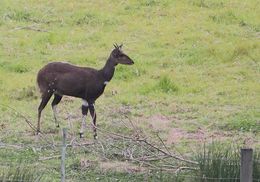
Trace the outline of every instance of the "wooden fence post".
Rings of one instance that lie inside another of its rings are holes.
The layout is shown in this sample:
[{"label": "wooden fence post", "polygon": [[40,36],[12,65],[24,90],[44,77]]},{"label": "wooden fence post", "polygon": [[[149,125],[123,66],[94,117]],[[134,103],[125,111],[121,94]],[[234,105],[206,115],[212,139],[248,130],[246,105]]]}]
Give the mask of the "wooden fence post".
[{"label": "wooden fence post", "polygon": [[65,128],[64,127],[62,131],[63,131],[62,143],[61,156],[61,182],[65,182],[65,161],[66,145],[67,129]]},{"label": "wooden fence post", "polygon": [[253,149],[244,148],[246,149],[241,149],[241,159],[240,176],[240,182],[252,182],[253,176],[252,178],[253,172]]}]

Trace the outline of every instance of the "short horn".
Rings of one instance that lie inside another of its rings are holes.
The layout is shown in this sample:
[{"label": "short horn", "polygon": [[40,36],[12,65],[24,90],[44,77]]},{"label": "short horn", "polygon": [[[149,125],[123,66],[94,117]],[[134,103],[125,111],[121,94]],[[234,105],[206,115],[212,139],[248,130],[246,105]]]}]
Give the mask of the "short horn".
[{"label": "short horn", "polygon": [[114,46],[117,50],[119,48],[116,42],[114,45]]}]

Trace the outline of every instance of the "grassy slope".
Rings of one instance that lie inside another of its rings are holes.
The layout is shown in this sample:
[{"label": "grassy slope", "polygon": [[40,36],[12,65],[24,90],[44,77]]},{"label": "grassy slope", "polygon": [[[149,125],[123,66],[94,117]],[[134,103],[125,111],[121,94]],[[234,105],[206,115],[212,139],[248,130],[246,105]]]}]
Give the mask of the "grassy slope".
[{"label": "grassy slope", "polygon": [[[231,131],[227,138],[237,137],[244,139],[248,137],[253,140],[253,146],[259,141],[260,103],[260,49],[259,36],[260,26],[258,17],[260,12],[259,1],[251,0],[244,1],[234,0],[229,1],[225,0],[216,1],[210,0],[158,1],[154,0],[125,2],[117,1],[77,1],[73,2],[59,1],[13,1],[1,0],[0,6],[0,104],[7,104],[24,113],[35,121],[39,99],[39,95],[36,88],[35,79],[38,70],[46,63],[55,60],[66,60],[72,63],[84,66],[102,67],[112,48],[112,44],[116,42],[125,44],[124,50],[137,63],[132,67],[118,66],[114,78],[108,86],[104,94],[97,102],[98,121],[103,126],[119,118],[120,109],[130,108],[132,120],[147,128],[148,123],[142,122],[154,116],[162,115],[167,117],[170,122],[167,126],[180,128],[184,131],[195,132],[201,128],[208,133],[223,130]],[[30,130],[21,120],[5,109],[0,109],[2,132],[2,140],[33,142],[31,137],[23,137],[23,132]],[[74,100],[66,105],[62,102],[60,112],[63,120],[62,125],[67,126],[65,119],[69,112],[80,117],[80,101]],[[52,131],[54,127],[50,107],[45,110],[43,130]],[[36,29],[46,30],[49,32],[40,32],[26,29],[22,27],[32,27]],[[163,138],[167,138],[167,132],[171,128],[164,128],[162,132]]]}]

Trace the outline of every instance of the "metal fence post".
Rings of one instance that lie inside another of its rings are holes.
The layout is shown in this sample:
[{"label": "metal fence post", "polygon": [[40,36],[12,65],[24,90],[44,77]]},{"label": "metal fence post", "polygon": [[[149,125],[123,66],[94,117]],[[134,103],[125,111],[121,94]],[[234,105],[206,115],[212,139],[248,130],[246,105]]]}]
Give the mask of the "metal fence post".
[{"label": "metal fence post", "polygon": [[61,156],[61,182],[65,182],[65,161],[66,145],[67,129],[65,128],[64,127],[62,131],[63,131],[62,143]]},{"label": "metal fence post", "polygon": [[240,182],[252,182],[253,168],[253,149],[244,148],[246,149],[241,149],[241,159],[240,176]]}]

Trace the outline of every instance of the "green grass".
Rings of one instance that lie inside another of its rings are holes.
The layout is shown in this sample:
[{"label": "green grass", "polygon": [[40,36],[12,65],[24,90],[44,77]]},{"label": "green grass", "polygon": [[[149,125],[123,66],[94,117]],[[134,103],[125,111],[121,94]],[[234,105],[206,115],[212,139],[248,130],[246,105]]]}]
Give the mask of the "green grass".
[{"label": "green grass", "polygon": [[15,181],[44,181],[42,172],[41,174],[36,170],[33,168],[31,168],[25,167],[21,165],[22,166],[14,167],[9,167],[5,169],[0,169],[3,171],[0,171],[0,179],[2,182]]},{"label": "green grass", "polygon": [[[118,132],[129,132],[124,126],[109,128],[113,124],[122,121],[128,122],[125,115],[140,127],[149,133],[158,128],[151,128],[151,123],[157,122],[166,128],[159,131],[166,142],[172,128],[177,128],[186,135],[168,147],[177,147],[184,153],[190,154],[189,149],[202,141],[189,136],[198,136],[202,130],[207,141],[212,139],[219,138],[231,141],[235,140],[254,148],[260,145],[259,115],[260,111],[260,69],[259,16],[260,8],[258,1],[252,0],[241,1],[237,0],[187,0],[179,1],[175,0],[107,1],[49,1],[1,0],[0,5],[0,137],[1,142],[36,144],[35,138],[32,131],[20,116],[1,105],[9,105],[30,119],[36,126],[37,114],[37,108],[40,100],[40,96],[36,83],[36,76],[39,69],[49,62],[59,60],[82,66],[102,68],[115,43],[124,43],[124,52],[130,56],[136,63],[132,66],[118,65],[113,79],[107,87],[104,94],[97,100],[96,105],[99,126]],[[74,133],[78,133],[81,113],[80,109],[81,101],[77,99],[63,99],[58,108],[61,127],[69,127],[69,117],[74,126],[69,130]],[[43,112],[42,130],[52,139],[56,141],[60,140],[59,130],[55,128],[51,110],[49,104]],[[158,122],[152,119],[158,117]],[[92,134],[86,134],[89,139]]]},{"label": "green grass", "polygon": [[259,118],[259,113],[249,113],[245,111],[243,114],[240,113],[230,117],[230,120],[227,121],[223,127],[223,129],[232,130],[245,131],[258,132],[260,129],[260,121],[255,119],[255,118]]},{"label": "green grass", "polygon": [[[197,153],[196,160],[199,164],[198,170],[194,173],[202,179],[199,180],[204,181],[203,177],[204,178],[217,178],[215,179],[222,178],[229,178],[230,181],[240,181],[240,147],[233,144],[220,142],[213,142],[213,143],[205,145],[204,145],[203,149],[202,149]],[[253,151],[253,179],[256,180],[260,178],[259,173],[260,175],[259,166],[259,155],[260,155],[259,151]]]}]

